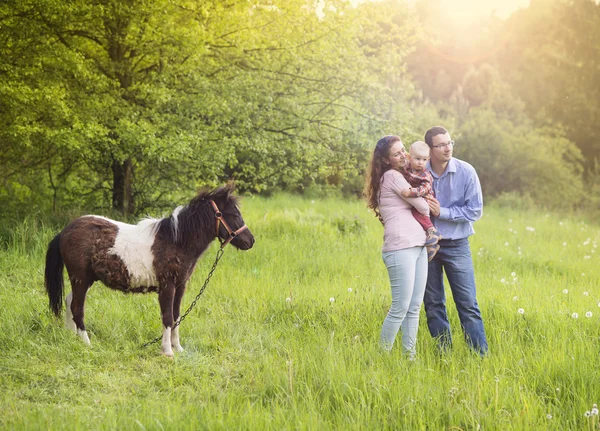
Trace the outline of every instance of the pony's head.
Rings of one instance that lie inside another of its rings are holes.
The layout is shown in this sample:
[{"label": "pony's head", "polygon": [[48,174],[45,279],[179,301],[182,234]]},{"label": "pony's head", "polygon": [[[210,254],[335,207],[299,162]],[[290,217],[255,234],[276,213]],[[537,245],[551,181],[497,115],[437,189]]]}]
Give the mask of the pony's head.
[{"label": "pony's head", "polygon": [[[255,241],[254,237],[250,231],[246,226],[238,206],[238,199],[232,194],[235,188],[231,183],[209,192],[201,192],[200,197],[207,201],[214,201],[213,208],[215,212],[215,224],[218,238],[222,241],[228,241],[237,248],[241,250],[247,250],[251,248]],[[221,219],[218,218],[220,213]]]}]

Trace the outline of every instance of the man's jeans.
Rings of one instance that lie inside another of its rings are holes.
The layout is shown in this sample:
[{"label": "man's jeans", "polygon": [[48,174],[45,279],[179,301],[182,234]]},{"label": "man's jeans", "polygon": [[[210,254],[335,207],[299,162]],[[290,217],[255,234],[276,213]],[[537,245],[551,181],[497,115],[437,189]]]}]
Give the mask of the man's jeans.
[{"label": "man's jeans", "polygon": [[480,311],[476,298],[476,290],[473,266],[469,243],[467,238],[455,240],[440,239],[440,248],[433,260],[429,263],[427,285],[424,297],[424,302],[429,330],[432,336],[438,339],[440,347],[444,350],[449,348],[452,343],[450,327],[447,315],[444,287],[444,270],[448,279],[465,338],[470,347],[481,355],[487,353],[488,347]]}]

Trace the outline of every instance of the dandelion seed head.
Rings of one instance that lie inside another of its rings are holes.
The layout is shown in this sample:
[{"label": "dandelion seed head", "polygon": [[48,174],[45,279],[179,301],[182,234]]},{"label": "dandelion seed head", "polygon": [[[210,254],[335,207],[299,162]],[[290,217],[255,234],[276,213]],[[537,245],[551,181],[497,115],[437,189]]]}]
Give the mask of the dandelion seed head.
[{"label": "dandelion seed head", "polygon": [[530,226],[529,226],[525,228],[527,229],[526,230],[531,232],[535,232],[535,228]]},{"label": "dandelion seed head", "polygon": [[560,220],[559,225],[562,226],[563,224],[562,220],[561,222]]},{"label": "dandelion seed head", "polygon": [[289,302],[287,303],[291,302],[291,298],[289,297],[287,297],[286,300],[286,302]]},{"label": "dandelion seed head", "polygon": [[591,256],[589,255],[585,255],[587,256],[584,256],[585,261],[586,260],[591,258]]},{"label": "dandelion seed head", "polygon": [[501,261],[502,259],[502,257],[498,257],[498,261]]},{"label": "dandelion seed head", "polygon": [[351,293],[352,292],[352,288],[348,288],[348,292]]},{"label": "dandelion seed head", "polygon": [[568,292],[568,289],[563,289],[562,293],[564,294],[568,294],[569,290]]},{"label": "dandelion seed head", "polygon": [[512,272],[511,275],[513,277],[517,276],[516,275],[516,272]]},{"label": "dandelion seed head", "polygon": [[515,295],[513,298],[513,301],[517,301],[518,299],[517,295],[516,297]]},{"label": "dandelion seed head", "polygon": [[585,316],[588,318],[591,318],[593,315],[591,311],[587,311],[589,312],[586,312]]},{"label": "dandelion seed head", "polygon": [[584,291],[583,294],[585,296],[589,296],[589,293],[586,291]]},{"label": "dandelion seed head", "polygon": [[520,308],[517,310],[519,314],[524,314],[525,310],[522,308]]},{"label": "dandelion seed head", "polygon": [[506,241],[504,245],[507,246],[510,244],[507,242]]},{"label": "dandelion seed head", "polygon": [[584,414],[585,417],[589,417],[591,416],[591,412],[590,411],[586,411]]},{"label": "dandelion seed head", "polygon": [[591,415],[597,416],[599,414],[599,410],[596,408],[592,408],[591,413],[590,411]]},{"label": "dandelion seed head", "polygon": [[550,414],[547,414],[546,416],[548,420],[552,419],[554,417]]},{"label": "dandelion seed head", "polygon": [[567,243],[565,242],[564,241],[562,245],[564,246],[567,246]]},{"label": "dandelion seed head", "polygon": [[576,319],[580,316],[577,315],[579,314],[575,312],[576,313],[574,313],[570,316],[574,319]]},{"label": "dandelion seed head", "polygon": [[501,283],[505,283],[505,279],[503,277],[500,281]]},{"label": "dandelion seed head", "polygon": [[335,302],[335,298],[333,297],[332,297],[329,299],[330,303],[334,303]]}]

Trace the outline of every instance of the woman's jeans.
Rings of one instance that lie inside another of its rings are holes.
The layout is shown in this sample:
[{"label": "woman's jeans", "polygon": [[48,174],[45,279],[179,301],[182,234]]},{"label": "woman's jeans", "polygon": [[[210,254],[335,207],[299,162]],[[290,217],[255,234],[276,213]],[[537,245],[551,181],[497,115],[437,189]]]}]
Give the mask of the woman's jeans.
[{"label": "woman's jeans", "polygon": [[465,338],[469,346],[479,354],[484,355],[488,350],[488,346],[481,314],[476,298],[476,290],[473,266],[469,243],[467,238],[455,240],[449,240],[443,239],[439,241],[440,248],[434,258],[429,264],[429,269],[426,292],[424,298],[425,307],[429,329],[432,336],[438,339],[442,351],[448,349],[452,343],[451,331],[446,308],[446,300],[444,288],[444,271],[448,280]]},{"label": "woman's jeans", "polygon": [[392,303],[382,327],[380,338],[381,343],[384,349],[391,350],[400,327],[402,328],[402,343],[403,351],[414,358],[419,321],[419,314],[426,285],[428,261],[425,247],[413,247],[404,249],[382,253],[383,259],[388,271],[391,287]]}]

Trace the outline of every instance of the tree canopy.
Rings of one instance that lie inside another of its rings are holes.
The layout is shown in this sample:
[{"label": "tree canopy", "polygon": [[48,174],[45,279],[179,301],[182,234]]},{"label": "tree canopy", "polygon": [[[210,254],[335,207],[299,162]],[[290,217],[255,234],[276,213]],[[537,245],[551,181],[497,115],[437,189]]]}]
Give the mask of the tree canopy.
[{"label": "tree canopy", "polygon": [[506,193],[532,194],[542,204],[559,205],[553,190],[568,183],[572,191],[566,201],[577,206],[585,181],[600,186],[600,147],[593,134],[600,110],[597,34],[600,28],[600,8],[591,0],[536,0],[504,21],[493,16],[468,29],[436,24],[437,0],[420,0],[415,6],[395,1],[362,2],[357,6],[345,0],[310,1],[128,0],[5,0],[0,6],[0,202],[5,210],[29,204],[43,211],[76,208],[115,210],[127,215],[170,206],[199,187],[234,181],[241,193],[295,192],[361,194],[365,168],[374,143],[382,134],[400,134],[408,145],[433,125],[444,124],[457,139],[456,155],[470,161],[481,175],[485,193],[491,197]]}]

